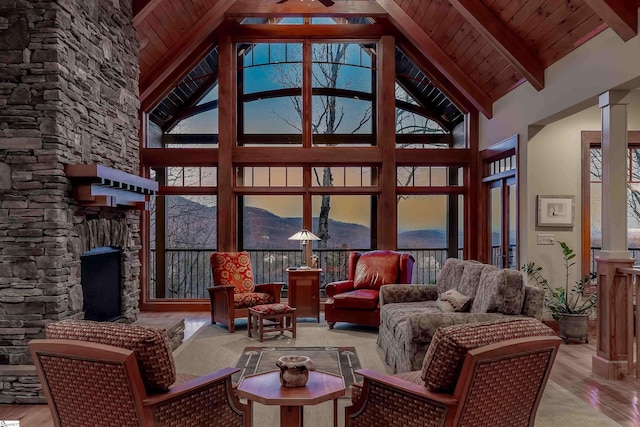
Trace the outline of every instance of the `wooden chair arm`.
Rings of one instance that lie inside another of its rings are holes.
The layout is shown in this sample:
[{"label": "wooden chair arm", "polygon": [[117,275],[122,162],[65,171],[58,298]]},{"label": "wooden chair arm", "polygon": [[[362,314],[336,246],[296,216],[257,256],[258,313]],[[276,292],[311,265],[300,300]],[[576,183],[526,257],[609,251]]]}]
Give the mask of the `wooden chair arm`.
[{"label": "wooden chair arm", "polygon": [[256,292],[261,292],[266,293],[274,297],[274,303],[280,303],[281,295],[282,288],[284,287],[284,282],[274,282],[276,283],[263,284],[255,285]]},{"label": "wooden chair arm", "polygon": [[377,372],[369,369],[363,368],[354,372],[361,375],[366,379],[378,382],[425,399],[427,399],[449,406],[453,406],[457,404],[459,400],[450,395],[432,392],[428,390],[423,386],[386,374]]},{"label": "wooden chair arm", "polygon": [[214,292],[215,294],[226,293],[230,293],[232,296],[236,287],[229,285],[217,285],[212,287],[208,288],[208,290]]},{"label": "wooden chair arm", "polygon": [[345,408],[345,425],[354,427],[374,425],[401,426],[416,424],[427,426],[436,426],[451,425],[456,414],[458,400],[449,395],[430,392],[423,386],[406,381],[390,375],[380,373],[367,369],[362,369],[355,372],[365,377],[361,398],[352,406]]},{"label": "wooden chair arm", "polygon": [[151,413],[156,424],[160,426],[171,425],[189,426],[206,425],[213,425],[223,419],[234,418],[238,417],[243,419],[243,426],[251,426],[251,407],[240,402],[232,389],[231,376],[240,370],[236,368],[225,368],[220,370],[172,387],[168,392],[150,396],[143,400],[144,410]]}]

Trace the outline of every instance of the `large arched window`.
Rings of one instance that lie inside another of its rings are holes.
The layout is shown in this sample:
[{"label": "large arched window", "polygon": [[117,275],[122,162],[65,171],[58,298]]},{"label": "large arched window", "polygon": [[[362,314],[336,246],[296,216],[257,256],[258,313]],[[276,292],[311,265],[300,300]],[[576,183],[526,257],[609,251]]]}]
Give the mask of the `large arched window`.
[{"label": "large arched window", "polygon": [[[349,251],[392,247],[414,252],[420,260],[423,281],[428,282],[433,257],[457,256],[464,247],[464,202],[468,186],[466,176],[470,155],[464,132],[464,117],[392,42],[396,64],[381,62],[382,41],[373,38],[346,40],[323,39],[327,26],[350,25],[345,20],[300,18],[260,19],[243,21],[209,53],[150,114],[148,140],[140,155],[144,165],[161,185],[150,220],[150,284],[145,289],[144,304],[154,304],[179,299],[183,305],[198,304],[211,280],[207,256],[214,250],[249,250],[258,282],[286,281],[285,268],[301,264],[300,243],[287,239],[304,226],[321,238],[312,247],[322,267],[321,285],[346,278],[346,261]],[[288,37],[269,35],[270,27],[286,24]],[[397,232],[381,246],[380,232],[389,227]],[[380,128],[385,122],[394,127],[390,132]],[[395,69],[395,79],[383,77]],[[396,109],[382,112],[392,102]],[[395,137],[384,139],[379,135],[391,133]],[[381,93],[392,97],[381,99]]]}]

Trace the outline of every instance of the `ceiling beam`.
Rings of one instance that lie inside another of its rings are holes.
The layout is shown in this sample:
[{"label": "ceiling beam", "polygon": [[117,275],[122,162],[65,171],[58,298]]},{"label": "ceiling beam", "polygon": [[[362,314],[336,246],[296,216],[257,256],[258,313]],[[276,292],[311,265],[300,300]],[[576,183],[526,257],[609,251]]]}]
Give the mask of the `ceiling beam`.
[{"label": "ceiling beam", "polygon": [[376,0],[387,11],[389,20],[410,42],[414,44],[421,54],[430,60],[437,69],[443,75],[454,85],[458,88],[463,95],[469,99],[474,106],[488,118],[492,118],[492,102],[490,98],[448,55],[431,37],[427,35],[421,27],[410,17],[405,13],[403,9],[392,0]]},{"label": "ceiling beam", "polygon": [[263,2],[257,2],[254,0],[237,0],[236,4],[230,8],[227,14],[228,18],[253,17],[263,17],[268,18],[292,16],[312,17],[370,17],[374,18],[379,17],[384,17],[387,13],[374,1],[339,1],[330,6],[325,6],[319,1],[311,1],[302,2],[298,0]]},{"label": "ceiling beam", "polygon": [[347,40],[356,38],[361,39],[377,40],[382,36],[383,32],[382,27],[376,24],[324,25],[320,24],[307,26],[293,24],[291,25],[281,24],[277,25],[263,24],[238,24],[232,25],[231,30],[238,36],[233,39],[239,41],[255,41],[256,39],[267,40],[299,39],[302,37],[312,39],[343,40]]},{"label": "ceiling beam", "polygon": [[407,102],[396,100],[397,107],[404,109],[411,112],[426,116],[433,120],[442,127],[442,128],[451,132],[454,129],[452,125],[444,115],[439,114],[436,110],[428,101],[420,91],[415,88],[415,86],[409,83],[409,79],[405,76],[399,75],[396,71],[396,81],[407,93],[413,97],[415,101],[419,103],[419,107]]},{"label": "ceiling beam", "polygon": [[[174,112],[173,117],[168,118],[165,123],[160,125],[164,133],[170,132],[176,124],[180,121],[199,113],[200,112],[196,104],[201,101],[218,80],[218,75],[216,73],[209,76],[200,86],[185,102],[178,110]],[[217,108],[218,101],[216,100],[205,104],[210,104],[215,103],[215,108]]]},{"label": "ceiling beam", "polygon": [[637,13],[638,5],[635,0],[585,0],[586,4],[595,11],[597,15],[605,21],[623,41],[627,41],[636,36],[638,23]]},{"label": "ceiling beam", "polygon": [[450,4],[481,34],[514,66],[518,72],[524,76],[535,89],[539,91],[544,88],[544,66],[541,60],[505,25],[482,3],[476,0],[449,0]]},{"label": "ceiling beam", "polygon": [[158,58],[156,65],[148,72],[140,75],[140,100],[144,112],[151,108],[172,88],[167,86],[166,81],[171,78],[178,81],[182,76],[175,76],[179,69],[183,75],[199,62],[205,53],[213,47],[214,43],[213,34],[217,35],[220,26],[223,22],[227,11],[235,2],[235,0],[218,0],[214,6],[194,24],[191,28],[162,58]]},{"label": "ceiling beam", "polygon": [[434,85],[464,113],[479,110],[471,101],[468,97],[463,94],[454,83],[450,81],[440,72],[436,66],[427,59],[422,52],[421,52],[396,29],[396,42],[398,46],[404,53],[431,81]]},{"label": "ceiling beam", "polygon": [[132,0],[133,22],[134,26],[138,24],[145,19],[145,17],[149,15],[157,5],[164,0]]}]

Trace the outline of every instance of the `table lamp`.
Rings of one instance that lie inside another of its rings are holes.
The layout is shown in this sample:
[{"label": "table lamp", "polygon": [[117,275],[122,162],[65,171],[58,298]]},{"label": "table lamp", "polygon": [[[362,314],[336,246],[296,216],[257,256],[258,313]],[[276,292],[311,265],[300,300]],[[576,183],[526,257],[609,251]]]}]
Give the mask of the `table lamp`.
[{"label": "table lamp", "polygon": [[288,240],[295,240],[300,241],[302,248],[302,265],[298,269],[306,270],[311,268],[307,265],[307,247],[310,241],[315,240],[320,240],[320,238],[315,235],[307,229],[303,229],[290,237],[289,236]]}]

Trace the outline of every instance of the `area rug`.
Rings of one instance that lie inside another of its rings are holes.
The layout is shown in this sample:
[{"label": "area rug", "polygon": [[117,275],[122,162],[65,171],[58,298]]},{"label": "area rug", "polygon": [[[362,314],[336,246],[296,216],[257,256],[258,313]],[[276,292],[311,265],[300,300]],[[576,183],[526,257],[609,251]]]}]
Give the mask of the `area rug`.
[{"label": "area rug", "polygon": [[237,383],[245,376],[277,369],[276,362],[281,356],[292,355],[307,356],[312,360],[317,370],[339,375],[344,378],[347,393],[345,397],[349,397],[349,387],[355,382],[362,378],[353,371],[361,368],[359,359],[355,347],[245,347],[235,367],[242,369],[231,378]]},{"label": "area rug", "polygon": [[[285,348],[300,347],[354,347],[357,351],[358,359],[362,367],[389,373],[389,369],[384,363],[384,355],[381,349],[376,345],[377,329],[347,324],[338,324],[330,331],[326,323],[311,323],[299,322],[297,328],[297,336],[294,340],[286,334],[275,336],[261,343],[255,338],[248,338],[244,325],[237,328],[235,333],[228,333],[226,328],[209,324],[202,327],[175,351],[174,355],[177,371],[201,376],[222,368],[235,366],[241,353],[248,347],[260,345]],[[606,427],[619,425],[553,381],[549,381],[538,410],[535,427]],[[320,426],[331,425],[333,409],[331,402],[325,402],[317,405],[305,407],[304,419],[307,426]],[[254,405],[253,427],[269,427],[279,424],[279,408],[274,406]],[[339,410],[338,427],[344,426],[344,408],[351,404],[349,399],[338,399]]]}]

